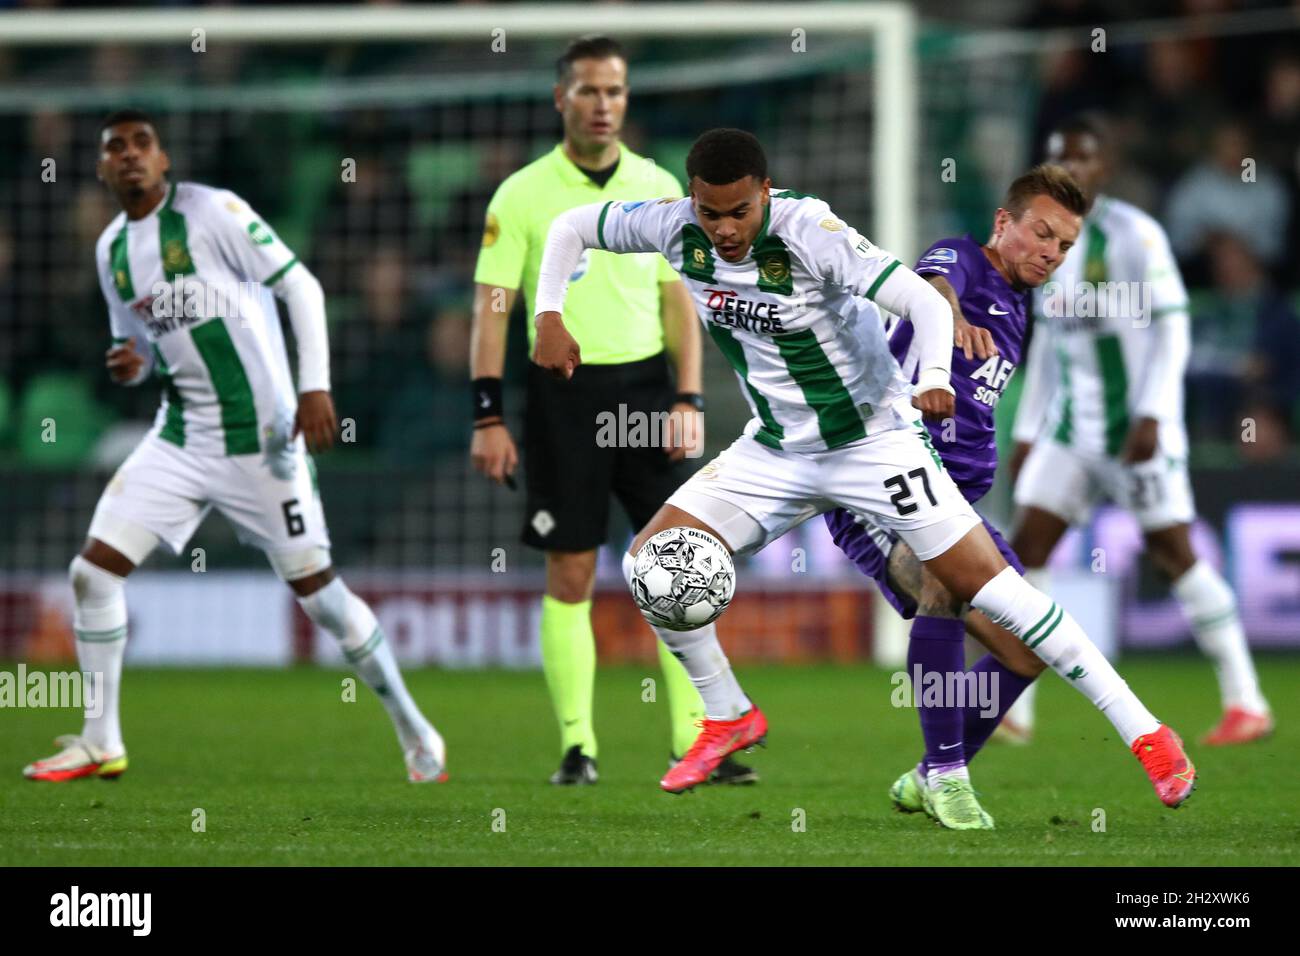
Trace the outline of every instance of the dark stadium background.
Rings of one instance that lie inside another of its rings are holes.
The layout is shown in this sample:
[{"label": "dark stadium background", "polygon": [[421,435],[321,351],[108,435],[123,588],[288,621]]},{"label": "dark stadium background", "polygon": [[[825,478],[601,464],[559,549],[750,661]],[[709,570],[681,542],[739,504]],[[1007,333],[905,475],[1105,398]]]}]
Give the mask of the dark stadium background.
[{"label": "dark stadium background", "polygon": [[[520,39],[488,61],[485,42],[224,44],[214,36],[201,56],[183,44],[9,45],[0,41],[0,337],[0,658],[57,659],[71,652],[64,567],[80,545],[101,487],[152,417],[158,389],[113,387],[101,368],[109,331],[93,268],[93,241],[115,210],[93,176],[97,120],[111,108],[135,104],[157,112],[177,177],[232,188],[251,202],[321,279],[327,290],[336,404],[356,436],[317,461],[337,561],[363,589],[394,594],[397,639],[408,659],[528,666],[539,556],[517,544],[523,496],[490,487],[468,468],[467,367],[471,278],[486,202],[500,179],[555,143],[560,125],[550,103],[550,68],[561,42]],[[1300,426],[1300,260],[1300,35],[1295,6],[1227,0],[1007,3],[920,3],[916,233],[921,241],[968,230],[982,237],[1005,182],[1038,157],[1044,130],[1068,113],[1096,106],[1113,115],[1126,162],[1111,191],[1169,221],[1209,192],[1239,190],[1241,156],[1257,161],[1256,188],[1278,196],[1261,221],[1244,202],[1239,215],[1171,235],[1193,297],[1193,354],[1186,387],[1196,489],[1209,534],[1219,543],[1257,646],[1300,646],[1300,458],[1295,437]],[[871,47],[862,40],[813,34],[803,57],[791,57],[788,38],[629,39],[632,97],[626,142],[679,175],[689,142],[709,125],[745,126],[769,144],[777,184],[817,193],[870,236]],[[741,574],[783,585],[738,601],[726,623],[739,656],[789,660],[862,658],[872,645],[871,595],[831,550],[817,521]],[[146,569],[174,575],[131,584],[127,592],[177,594],[158,659],[222,659],[220,648],[186,651],[187,634],[204,625],[208,599],[246,621],[267,621],[259,602],[274,599],[284,635],[266,661],[321,655],[257,552],[240,547],[219,517],[210,519],[190,545],[203,550],[208,578],[190,582],[192,556],[154,556]],[[1135,645],[1190,642],[1148,567],[1117,575],[1119,640]],[[730,372],[706,346],[709,455],[726,445],[748,416]],[[615,571],[598,608],[598,634],[612,659],[650,654]],[[518,425],[525,346],[522,309],[513,319],[506,403]],[[488,644],[469,651],[445,634],[421,643],[413,633],[484,628]],[[91,4],[0,2],[0,8],[75,9]],[[1088,49],[1095,24],[1109,31],[1104,54]],[[356,183],[340,182],[339,162],[356,160]],[[58,441],[42,442],[42,420],[58,421]],[[495,548],[505,549],[506,577],[491,573]],[[593,4],[590,29],[601,29],[600,11],[625,4]],[[943,160],[956,160],[956,181],[940,180]],[[1242,442],[1243,418],[1256,421],[1255,442]],[[58,178],[42,181],[42,161],[53,158]],[[806,550],[802,577],[787,573]]]}]

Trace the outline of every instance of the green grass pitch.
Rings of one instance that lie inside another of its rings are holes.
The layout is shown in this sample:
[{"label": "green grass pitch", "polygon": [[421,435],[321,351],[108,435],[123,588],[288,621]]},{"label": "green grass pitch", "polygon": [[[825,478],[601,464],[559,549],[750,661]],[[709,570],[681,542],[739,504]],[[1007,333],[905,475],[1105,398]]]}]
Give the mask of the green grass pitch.
[{"label": "green grass pitch", "polygon": [[[658,675],[649,666],[601,670],[596,683],[601,782],[590,788],[554,788],[545,781],[558,762],[558,740],[540,673],[412,671],[411,690],[449,741],[449,784],[408,785],[398,748],[379,703],[361,686],[355,703],[342,702],[342,671],[126,670],[122,714],[132,766],[120,780],[37,785],[20,777],[25,762],[52,752],[52,737],[79,729],[80,715],[70,710],[0,709],[0,865],[613,865],[1295,865],[1300,862],[1300,809],[1294,796],[1300,741],[1300,658],[1266,657],[1259,665],[1280,724],[1272,740],[1218,751],[1193,744],[1217,716],[1217,692],[1208,662],[1182,657],[1129,657],[1120,668],[1140,695],[1187,739],[1201,775],[1197,793],[1177,812],[1161,807],[1139,766],[1088,702],[1049,674],[1039,695],[1039,737],[1027,748],[991,744],[973,765],[973,779],[998,827],[991,833],[953,833],[890,809],[886,789],[920,752],[915,712],[891,707],[889,673],[868,667],[740,668],[742,681],[770,718],[769,746],[751,757],[764,779],[752,787],[706,788],[678,797],[657,791],[669,750],[666,705],[642,702],[642,679]],[[205,832],[194,832],[195,809],[205,812]],[[1105,832],[1094,832],[1095,811],[1105,811]]]}]

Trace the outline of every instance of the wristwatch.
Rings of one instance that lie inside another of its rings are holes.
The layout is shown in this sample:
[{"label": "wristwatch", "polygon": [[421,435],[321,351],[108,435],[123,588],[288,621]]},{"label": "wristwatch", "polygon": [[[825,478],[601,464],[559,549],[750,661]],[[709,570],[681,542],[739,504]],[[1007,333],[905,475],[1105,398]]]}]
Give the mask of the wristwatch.
[{"label": "wristwatch", "polygon": [[682,403],[689,404],[697,411],[701,413],[705,411],[705,400],[702,394],[689,392],[681,392],[676,395],[675,400],[675,404]]}]

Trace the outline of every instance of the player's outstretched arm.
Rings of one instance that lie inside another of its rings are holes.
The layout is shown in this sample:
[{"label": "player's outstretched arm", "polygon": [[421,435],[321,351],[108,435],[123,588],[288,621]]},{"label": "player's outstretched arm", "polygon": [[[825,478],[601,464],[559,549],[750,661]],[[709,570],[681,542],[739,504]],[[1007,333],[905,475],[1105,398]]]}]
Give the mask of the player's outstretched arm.
[{"label": "player's outstretched arm", "polygon": [[[854,295],[863,296],[912,323],[919,355],[918,374],[913,403],[928,420],[944,420],[955,412],[955,393],[950,383],[954,335],[953,309],[948,301],[932,285],[892,255],[875,246],[854,229],[836,218],[825,203],[813,203],[800,213],[802,220],[794,231],[806,261],[823,279]],[[839,223],[840,228],[826,229],[825,222]]]},{"label": "player's outstretched arm", "polygon": [[560,378],[569,379],[581,361],[579,346],[564,326],[562,315],[569,277],[574,271],[585,249],[600,247],[601,222],[609,203],[586,205],[569,210],[557,217],[550,226],[539,273],[535,306],[536,338],[533,357],[535,363]]},{"label": "player's outstretched arm", "polygon": [[875,294],[875,301],[882,307],[911,321],[914,326],[919,355],[917,380],[912,403],[930,420],[941,420],[952,417],[955,412],[955,393],[950,383],[950,378],[954,336],[954,320],[952,306],[930,283],[900,263],[889,272]]},{"label": "player's outstretched arm", "polygon": [[332,448],[338,425],[330,390],[329,352],[324,293],[320,283],[306,267],[299,263],[289,268],[275,284],[275,292],[285,303],[297,346],[299,399],[293,435],[304,434],[310,451],[317,452]]},{"label": "player's outstretched arm", "polygon": [[537,333],[533,357],[535,363],[555,376],[567,380],[581,363],[580,347],[564,325],[560,311],[549,310],[537,314],[536,321]]},{"label": "player's outstretched arm", "polygon": [[285,304],[296,341],[299,401],[292,435],[305,434],[309,450],[322,451],[332,447],[338,426],[330,391],[329,351],[324,292],[316,278],[258,214],[233,192],[222,190],[207,194],[207,223],[213,234],[216,250],[233,272],[270,290]]},{"label": "player's outstretched arm", "polygon": [[561,378],[569,378],[581,361],[579,346],[563,325],[562,314],[569,279],[586,249],[623,253],[666,251],[660,237],[676,206],[685,200],[647,200],[627,203],[607,202],[576,207],[555,218],[550,225],[539,273],[535,309],[537,335],[533,358],[534,362]]},{"label": "player's outstretched arm", "polygon": [[985,360],[999,352],[992,335],[987,329],[972,325],[965,319],[957,292],[946,277],[936,274],[925,274],[924,279],[936,288],[949,304],[952,310],[954,325],[954,346],[962,350],[967,361],[973,358]]}]

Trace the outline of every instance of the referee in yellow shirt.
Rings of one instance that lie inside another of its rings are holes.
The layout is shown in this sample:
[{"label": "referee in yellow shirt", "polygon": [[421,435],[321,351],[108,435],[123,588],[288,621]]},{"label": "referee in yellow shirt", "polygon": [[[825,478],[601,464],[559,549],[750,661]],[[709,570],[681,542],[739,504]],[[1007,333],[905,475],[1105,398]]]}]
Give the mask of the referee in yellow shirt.
[{"label": "referee in yellow shirt", "polygon": [[[610,493],[618,497],[634,528],[640,529],[693,470],[685,457],[702,452],[701,335],[691,299],[674,270],[658,254],[624,255],[589,250],[571,278],[565,321],[580,345],[584,362],[568,382],[560,382],[529,363],[524,434],[526,513],[523,541],[546,552],[546,585],[540,626],[543,668],[561,734],[561,765],[551,778],[552,784],[588,784],[597,782],[597,744],[592,718],[595,647],[590,611],[598,547],[606,541]],[[521,288],[530,318],[547,231],[555,216],[573,207],[609,199],[632,201],[683,195],[673,176],[620,144],[628,94],[626,59],[618,43],[606,37],[585,37],[572,42],[558,62],[553,102],[563,118],[564,140],[550,152],[505,179],[490,201],[477,267],[471,355],[474,410],[473,465],[488,478],[503,483],[515,471],[519,454],[503,419],[501,389],[508,317]],[[703,705],[682,665],[659,643],[672,724],[672,756],[680,757],[695,739]],[[597,416],[607,412],[623,422],[626,414],[679,412],[682,428],[672,428],[660,447],[601,447],[597,442]],[[714,776],[719,781],[746,783],[758,779],[752,770],[729,760]],[[536,332],[528,319],[530,354]]]}]

